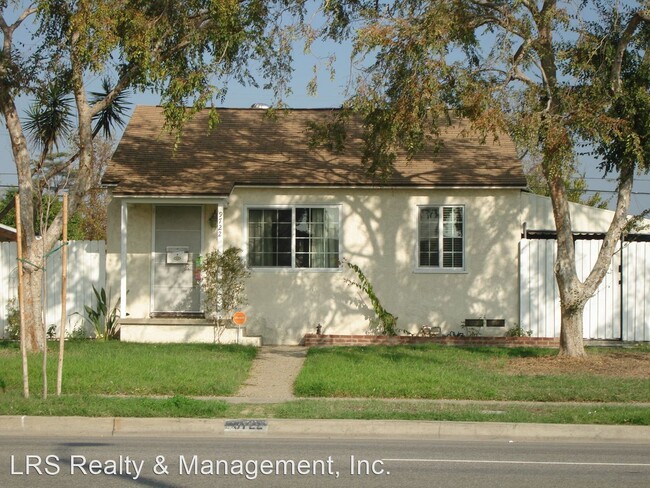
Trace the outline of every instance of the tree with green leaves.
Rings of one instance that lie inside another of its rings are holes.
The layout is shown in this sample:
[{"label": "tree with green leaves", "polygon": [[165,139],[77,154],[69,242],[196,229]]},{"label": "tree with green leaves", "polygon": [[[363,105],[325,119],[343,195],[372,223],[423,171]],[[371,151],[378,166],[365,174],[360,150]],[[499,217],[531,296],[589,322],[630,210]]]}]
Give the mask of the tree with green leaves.
[{"label": "tree with green leaves", "polygon": [[[649,170],[650,58],[648,52],[650,11],[646,2],[612,2],[604,0],[565,1],[555,0],[433,0],[355,1],[333,0],[326,5],[331,27],[328,34],[353,39],[355,63],[363,66],[346,106],[365,120],[365,159],[371,172],[389,171],[398,151],[414,154],[421,150],[429,134],[435,135],[450,112],[471,121],[472,129],[487,139],[496,139],[504,132],[512,136],[523,156],[540,165],[551,198],[557,233],[557,255],[555,273],[561,299],[560,355],[581,356],[585,354],[582,336],[583,309],[605,275],[619,239],[626,229],[629,201],[635,172]],[[614,216],[593,269],[583,282],[577,276],[567,184],[574,171],[577,153],[590,146],[603,171],[617,174],[618,184]]]},{"label": "tree with green leaves", "polygon": [[[38,239],[34,218],[34,196],[40,192],[39,183],[50,181],[53,176],[74,167],[75,176],[67,184],[70,212],[74,213],[93,186],[95,174],[93,138],[99,132],[108,130],[123,114],[118,108],[126,90],[152,90],[160,93],[169,129],[178,132],[190,116],[224,96],[228,80],[256,84],[249,63],[254,62],[280,101],[284,95],[291,67],[291,29],[282,25],[283,16],[300,15],[304,7],[302,1],[226,0],[109,0],[36,0],[31,2],[0,0],[0,27],[2,46],[0,53],[0,110],[10,136],[13,156],[17,171],[26,261],[26,310],[27,346],[32,351],[45,348],[45,336],[40,315],[42,279],[38,266],[60,236],[62,227],[61,216],[57,215]],[[73,158],[51,168],[45,166],[46,157],[66,133],[74,134],[77,150]],[[29,95],[37,102],[28,125],[18,114],[17,98]],[[101,92],[93,94],[91,79],[106,78]],[[33,40],[26,46],[15,38],[22,31]],[[27,133],[33,134],[37,147],[29,143]],[[213,123],[217,122],[215,109]],[[41,162],[34,167],[33,160]]]},{"label": "tree with green leaves", "polygon": [[[567,201],[597,208],[604,209],[608,208],[608,201],[604,199],[599,191],[589,192],[585,174],[575,173],[570,175],[565,183],[567,190]],[[550,196],[549,188],[541,168],[539,165],[526,171],[526,178],[529,190],[536,194],[548,197]]]}]

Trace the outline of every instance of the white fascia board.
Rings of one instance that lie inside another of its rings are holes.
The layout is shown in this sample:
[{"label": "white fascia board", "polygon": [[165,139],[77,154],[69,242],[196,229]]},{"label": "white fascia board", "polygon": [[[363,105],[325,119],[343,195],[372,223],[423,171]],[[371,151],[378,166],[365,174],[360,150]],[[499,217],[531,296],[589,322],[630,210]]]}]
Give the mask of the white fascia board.
[{"label": "white fascia board", "polygon": [[3,224],[0,224],[0,228],[10,232],[16,233],[17,232],[16,228],[11,227]]},{"label": "white fascia board", "polygon": [[185,204],[200,204],[215,205],[219,204],[227,206],[230,198],[226,196],[206,196],[202,195],[194,196],[174,196],[134,195],[114,195],[111,197],[121,202],[130,203],[153,204],[176,204],[180,205]]},{"label": "white fascia board", "polygon": [[410,190],[514,190],[521,191],[526,189],[526,187],[514,186],[447,186],[425,185],[412,186],[404,185],[268,185],[240,184],[235,186],[233,190],[237,188],[256,189],[349,189],[359,190],[363,189]]}]

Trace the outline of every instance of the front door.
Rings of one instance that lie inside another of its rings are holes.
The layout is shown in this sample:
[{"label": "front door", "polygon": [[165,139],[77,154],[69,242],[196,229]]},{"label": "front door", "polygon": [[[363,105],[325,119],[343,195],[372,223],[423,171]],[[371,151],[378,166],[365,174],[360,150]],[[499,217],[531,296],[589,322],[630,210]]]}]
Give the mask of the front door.
[{"label": "front door", "polygon": [[202,240],[202,208],[198,206],[155,206],[155,227],[153,249],[153,266],[152,309],[154,313],[176,313],[180,315],[200,312],[200,288],[195,277],[196,260],[200,256]]}]

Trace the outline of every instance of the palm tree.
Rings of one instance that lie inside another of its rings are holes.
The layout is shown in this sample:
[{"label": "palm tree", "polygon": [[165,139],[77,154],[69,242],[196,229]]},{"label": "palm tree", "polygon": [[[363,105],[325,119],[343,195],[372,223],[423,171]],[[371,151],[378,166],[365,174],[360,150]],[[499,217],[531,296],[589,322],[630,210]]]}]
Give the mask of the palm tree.
[{"label": "palm tree", "polygon": [[27,120],[25,127],[33,142],[41,151],[41,156],[39,164],[39,169],[54,147],[58,148],[59,139],[69,136],[73,127],[71,122],[72,104],[72,98],[69,93],[69,86],[64,77],[57,77],[54,81],[48,84],[42,91],[38,93],[35,102],[31,104],[27,112]]},{"label": "palm tree", "polygon": [[[108,139],[112,136],[112,132],[115,125],[122,127],[126,124],[126,111],[131,107],[127,100],[130,93],[126,90],[119,93],[107,107],[93,116],[93,121],[95,121],[95,125],[93,129],[93,138],[102,130],[104,137]],[[112,84],[109,78],[102,79],[102,91],[96,92],[91,92],[91,99],[92,103],[96,103],[106,98],[111,91]]]}]

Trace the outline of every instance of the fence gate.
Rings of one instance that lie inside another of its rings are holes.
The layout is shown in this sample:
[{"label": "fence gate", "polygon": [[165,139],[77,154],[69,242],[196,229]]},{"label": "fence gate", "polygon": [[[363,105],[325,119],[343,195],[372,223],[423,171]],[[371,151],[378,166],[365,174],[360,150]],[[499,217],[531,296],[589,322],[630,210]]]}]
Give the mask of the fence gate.
[{"label": "fence gate", "polygon": [[[585,306],[583,327],[584,339],[638,341],[650,341],[650,242],[624,242],[614,255],[610,267],[597,292]],[[556,241],[552,239],[522,239],[520,243],[520,320],[523,330],[532,330],[534,337],[560,337],[560,298],[553,270],[556,254]],[[577,270],[579,278],[584,280],[593,266],[601,246],[601,240],[575,240]]]}]

